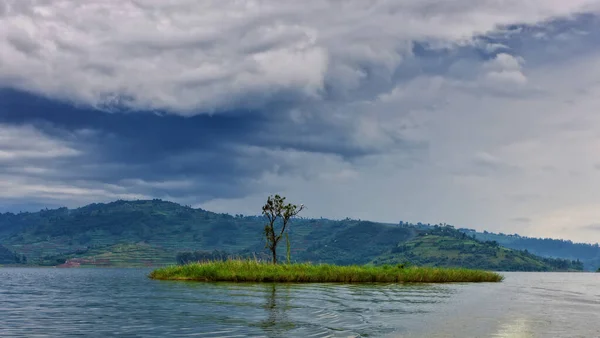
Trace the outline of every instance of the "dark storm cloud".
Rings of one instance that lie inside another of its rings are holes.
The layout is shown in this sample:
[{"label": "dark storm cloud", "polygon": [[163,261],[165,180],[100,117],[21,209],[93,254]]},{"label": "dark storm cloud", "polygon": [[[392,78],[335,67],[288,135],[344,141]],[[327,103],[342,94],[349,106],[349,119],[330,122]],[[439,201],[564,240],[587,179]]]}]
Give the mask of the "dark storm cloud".
[{"label": "dark storm cloud", "polygon": [[[311,122],[300,125],[284,118],[274,119],[260,112],[231,112],[224,114],[184,117],[153,112],[126,112],[110,113],[59,102],[12,90],[2,90],[0,94],[0,124],[32,127],[78,151],[78,155],[48,160],[43,159],[17,160],[11,165],[3,165],[2,172],[54,180],[65,183],[81,181],[80,186],[91,188],[96,184],[116,185],[145,195],[183,197],[193,195],[200,199],[241,197],[254,187],[251,181],[270,171],[281,173],[302,170],[269,152],[269,150],[320,153],[335,155],[348,160],[386,150],[374,148],[362,148],[350,140],[344,127]],[[41,163],[47,170],[19,173],[19,167]],[[398,139],[397,146],[409,148],[415,146],[410,142]]]},{"label": "dark storm cloud", "polygon": [[[50,174],[44,172],[30,174],[46,176],[65,181],[94,181],[98,183],[135,185],[137,181],[190,180],[200,182],[172,189],[167,186],[163,190],[176,195],[200,189],[199,194],[205,196],[230,196],[241,193],[246,185],[240,184],[246,177],[258,175],[270,165],[268,160],[263,162],[247,157],[238,146],[252,143],[252,135],[264,132],[262,117],[258,115],[245,114],[241,116],[231,115],[184,117],[146,113],[109,113],[75,107],[69,104],[57,102],[14,91],[3,91],[0,103],[0,122],[7,125],[33,125],[47,135],[61,140],[81,152],[80,156],[58,159],[46,164],[56,169]],[[152,193],[151,187],[142,187],[142,191]]]}]

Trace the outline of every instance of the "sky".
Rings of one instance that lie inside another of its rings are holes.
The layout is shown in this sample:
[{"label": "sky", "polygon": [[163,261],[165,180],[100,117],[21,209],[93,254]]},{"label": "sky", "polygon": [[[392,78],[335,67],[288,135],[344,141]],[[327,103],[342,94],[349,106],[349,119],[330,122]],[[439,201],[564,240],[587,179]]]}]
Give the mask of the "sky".
[{"label": "sky", "polygon": [[600,3],[595,0],[279,0],[0,0],[0,211],[30,211],[61,206],[75,207],[120,199],[158,198],[219,212],[257,215],[268,195],[278,193],[306,206],[304,217],[351,218],[395,223],[401,221],[448,224],[488,231],[596,242],[600,240]]}]

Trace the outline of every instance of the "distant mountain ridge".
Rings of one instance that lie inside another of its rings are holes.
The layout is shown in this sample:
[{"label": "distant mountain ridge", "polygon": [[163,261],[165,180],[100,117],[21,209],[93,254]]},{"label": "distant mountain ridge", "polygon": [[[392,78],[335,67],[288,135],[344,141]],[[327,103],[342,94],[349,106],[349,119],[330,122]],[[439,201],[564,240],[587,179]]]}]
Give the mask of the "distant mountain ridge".
[{"label": "distant mountain ridge", "polygon": [[[60,265],[68,259],[83,265],[110,266],[157,266],[174,263],[178,253],[192,251],[210,251],[219,250],[241,256],[260,255],[265,252],[262,232],[264,221],[263,217],[220,214],[156,199],[92,204],[76,209],[62,208],[29,213],[0,213],[0,242],[18,257],[26,256],[28,265]],[[529,253],[501,248],[494,242],[474,239],[451,227],[427,226],[403,223],[402,225],[377,223],[350,219],[338,220],[297,218],[293,220],[290,230],[293,260],[345,264],[354,264],[398,262],[437,266],[466,266],[486,269],[552,271],[582,269],[577,260],[543,259]],[[282,244],[280,253],[286,250]]]}]

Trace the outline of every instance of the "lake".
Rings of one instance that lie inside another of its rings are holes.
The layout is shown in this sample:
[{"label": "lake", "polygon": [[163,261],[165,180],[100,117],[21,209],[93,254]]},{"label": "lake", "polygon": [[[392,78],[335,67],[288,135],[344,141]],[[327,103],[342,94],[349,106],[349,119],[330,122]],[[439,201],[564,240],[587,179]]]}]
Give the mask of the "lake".
[{"label": "lake", "polygon": [[401,285],[279,284],[246,284],[155,281],[147,279],[148,269],[84,269],[0,268],[0,337],[66,337],[75,336],[98,337],[297,337],[543,337],[600,337],[600,273],[504,273],[507,279],[503,283],[478,284]]}]

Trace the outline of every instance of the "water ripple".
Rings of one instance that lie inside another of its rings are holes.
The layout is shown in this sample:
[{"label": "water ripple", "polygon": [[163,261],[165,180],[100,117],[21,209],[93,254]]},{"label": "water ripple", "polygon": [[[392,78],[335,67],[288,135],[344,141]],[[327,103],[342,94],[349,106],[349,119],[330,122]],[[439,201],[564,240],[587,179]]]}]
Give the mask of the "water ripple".
[{"label": "water ripple", "polygon": [[206,337],[347,337],[408,336],[448,337],[479,336],[499,337],[518,336],[600,336],[595,317],[600,311],[599,281],[596,275],[585,274],[510,274],[505,283],[496,284],[408,285],[386,284],[367,285],[321,284],[250,284],[175,282],[154,281],[147,278],[148,269],[22,269],[0,268],[0,337]]}]

